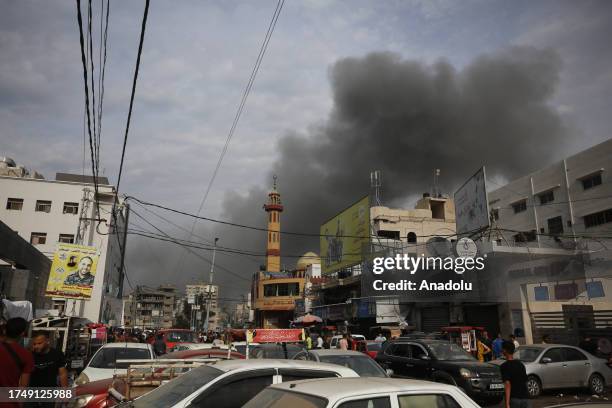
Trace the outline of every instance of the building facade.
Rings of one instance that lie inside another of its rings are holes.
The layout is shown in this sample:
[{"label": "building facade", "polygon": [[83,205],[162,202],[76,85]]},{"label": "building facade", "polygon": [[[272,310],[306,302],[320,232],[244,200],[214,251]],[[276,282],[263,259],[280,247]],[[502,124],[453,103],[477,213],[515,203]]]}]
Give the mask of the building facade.
[{"label": "building facade", "polygon": [[[49,271],[38,277],[38,297],[45,299],[44,303],[37,306],[41,313],[45,309],[55,309],[64,314],[84,317],[96,322],[101,322],[117,325],[121,319],[123,282],[124,278],[123,256],[126,244],[125,226],[130,208],[116,197],[115,189],[104,176],[98,179],[98,198],[100,213],[95,203],[93,178],[86,176],[58,173],[55,180],[47,180],[35,172],[31,174],[21,167],[15,166],[11,159],[4,158],[0,163],[0,219],[21,237],[32,244],[36,249],[52,260],[58,243],[74,243],[96,247],[100,253],[91,300],[48,299],[44,297]],[[28,285],[36,285],[28,279]],[[114,210],[116,217],[111,217]]]},{"label": "building facade", "polygon": [[176,289],[170,285],[161,285],[156,288],[151,288],[143,286],[137,286],[135,290],[124,300],[123,323],[125,327],[131,327],[143,329],[151,329],[170,328],[174,327],[175,319],[174,309],[177,296]]},{"label": "building facade", "polygon": [[206,309],[207,305],[210,305],[210,310],[208,324],[209,330],[216,330],[219,324],[219,286],[201,283],[199,284],[192,284],[186,285],[186,293],[187,301],[191,306],[192,313],[191,314],[192,327],[199,329],[204,327],[204,322],[206,314]]}]

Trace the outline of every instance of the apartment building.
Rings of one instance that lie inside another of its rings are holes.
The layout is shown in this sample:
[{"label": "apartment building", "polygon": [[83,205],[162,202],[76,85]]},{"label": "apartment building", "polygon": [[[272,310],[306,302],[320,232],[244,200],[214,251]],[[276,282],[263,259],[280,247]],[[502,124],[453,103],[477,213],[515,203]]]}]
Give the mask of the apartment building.
[{"label": "apartment building", "polygon": [[196,314],[200,312],[201,319],[197,319],[197,314],[194,317],[196,322],[195,326],[202,327],[204,326],[203,322],[205,319],[207,304],[210,304],[210,310],[208,324],[209,329],[213,330],[217,328],[219,321],[219,287],[215,285],[201,283],[197,284],[190,284],[186,285],[186,294],[188,303],[196,306],[195,309],[192,305],[192,310],[197,310]]},{"label": "apartment building", "polygon": [[173,286],[167,285],[161,285],[156,288],[151,288],[144,286],[137,286],[133,293],[129,295],[127,299],[124,299],[123,324],[127,327],[134,327],[142,329],[151,329],[170,328],[174,327],[175,319],[174,311],[177,295],[176,290]]},{"label": "apartment building", "polygon": [[[98,248],[100,254],[91,299],[87,300],[69,300],[57,298],[49,299],[37,307],[41,309],[57,309],[60,313],[88,318],[95,322],[118,324],[121,318],[124,273],[122,257],[126,244],[125,227],[130,208],[116,197],[116,192],[105,177],[98,178],[98,199],[100,213],[95,203],[93,177],[58,172],[54,180],[46,180],[39,173],[29,171],[9,158],[0,158],[0,220],[25,240],[29,242],[40,252],[52,259],[59,243],[77,243]],[[49,271],[35,277],[39,282],[37,296],[43,300]],[[1,267],[3,280],[19,272],[5,263]],[[28,281],[28,286],[36,286],[37,282]],[[111,216],[114,210],[116,219]]]}]

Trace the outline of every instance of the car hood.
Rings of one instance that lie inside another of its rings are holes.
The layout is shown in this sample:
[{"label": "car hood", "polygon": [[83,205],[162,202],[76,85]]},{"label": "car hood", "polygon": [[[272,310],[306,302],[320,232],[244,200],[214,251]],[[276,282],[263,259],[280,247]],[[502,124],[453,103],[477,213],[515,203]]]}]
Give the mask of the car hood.
[{"label": "car hood", "polygon": [[99,368],[87,367],[83,372],[86,374],[90,381],[90,382],[105,379],[112,379],[113,375],[118,374],[127,374],[127,369],[105,369]]}]

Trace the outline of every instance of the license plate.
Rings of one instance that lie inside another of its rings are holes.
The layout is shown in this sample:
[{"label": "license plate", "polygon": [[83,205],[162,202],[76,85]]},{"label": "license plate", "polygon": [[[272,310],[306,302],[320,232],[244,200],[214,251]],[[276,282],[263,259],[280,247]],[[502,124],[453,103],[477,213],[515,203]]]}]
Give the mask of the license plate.
[{"label": "license plate", "polygon": [[504,388],[504,384],[502,383],[492,383],[494,384],[490,384],[489,389],[495,390],[499,389],[503,389]]}]

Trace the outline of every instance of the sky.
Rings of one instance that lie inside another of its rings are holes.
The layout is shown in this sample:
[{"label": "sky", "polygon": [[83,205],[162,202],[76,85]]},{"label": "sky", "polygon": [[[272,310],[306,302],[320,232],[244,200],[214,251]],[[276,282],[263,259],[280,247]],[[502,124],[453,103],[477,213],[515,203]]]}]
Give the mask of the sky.
[{"label": "sky", "polygon": [[[370,170],[382,169],[384,204],[411,207],[415,198],[430,187],[433,168],[441,168],[440,186],[449,194],[482,164],[498,183],[515,178],[610,138],[612,90],[612,55],[607,39],[612,38],[612,3],[608,1],[554,1],[414,0],[362,1],[307,0],[285,2],[244,111],[201,215],[264,227],[266,218],[262,208],[276,173],[285,207],[283,229],[316,233],[322,222],[367,192]],[[191,213],[197,212],[227,136],[277,2],[272,0],[151,2],[121,185],[121,193]],[[89,150],[84,151],[84,89],[75,1],[0,1],[0,156],[7,156],[52,180],[57,172],[90,173]],[[101,141],[100,172],[116,183],[145,1],[111,1]],[[210,251],[196,250],[198,257],[170,244],[130,235],[126,266],[132,283],[151,285],[169,282],[178,286],[208,278]],[[264,259],[219,253],[215,278],[223,296],[230,302],[249,291],[250,277]],[[218,235],[221,245],[263,253],[266,235],[199,222],[192,240],[209,242]],[[187,239],[193,219],[133,204],[133,210],[170,235]],[[282,242],[285,266],[292,267],[296,257],[309,249],[318,252],[316,239],[287,239]],[[94,72],[98,72],[101,0],[93,0]],[[133,228],[153,229],[136,215],[132,215]]]}]

